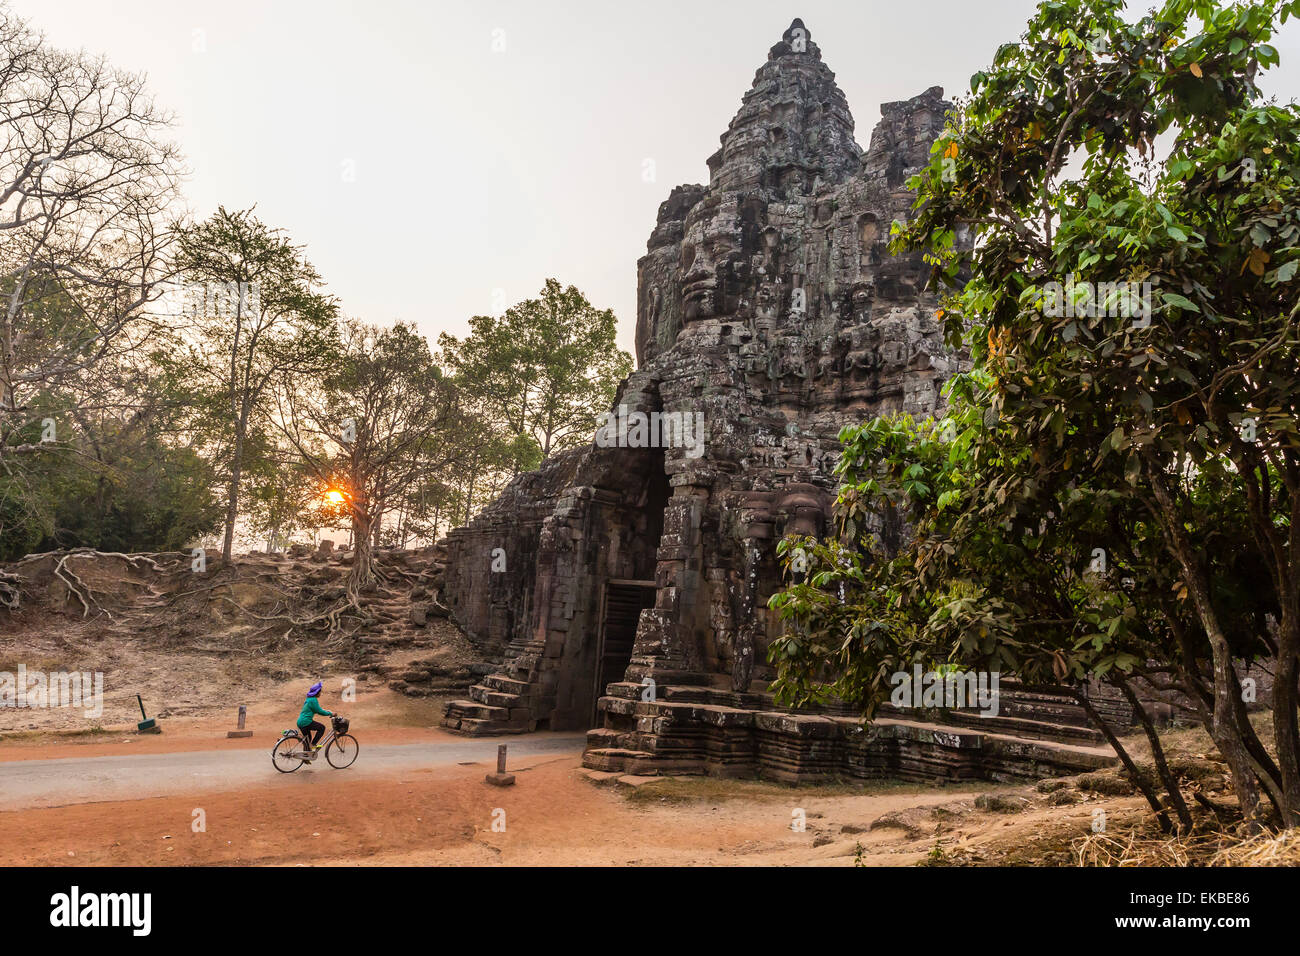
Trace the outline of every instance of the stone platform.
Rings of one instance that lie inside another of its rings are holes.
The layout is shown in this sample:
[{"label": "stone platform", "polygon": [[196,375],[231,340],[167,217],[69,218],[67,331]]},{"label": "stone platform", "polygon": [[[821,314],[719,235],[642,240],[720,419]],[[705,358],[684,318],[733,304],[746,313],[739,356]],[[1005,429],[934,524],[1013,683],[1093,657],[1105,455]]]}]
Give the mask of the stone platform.
[{"label": "stone platform", "polygon": [[740,694],[697,687],[660,687],[657,701],[642,701],[643,686],[632,683],[613,684],[599,704],[606,725],[588,732],[583,766],[592,770],[643,775],[700,774],[767,778],[795,784],[836,779],[886,777],[925,782],[971,780],[1012,781],[1080,773],[1115,764],[1114,754],[1089,727],[1013,717],[982,717],[970,713],[936,712],[939,722],[881,715],[868,725],[852,715],[781,712],[762,694]]},{"label": "stone platform", "polygon": [[[646,687],[634,682],[611,683],[597,704],[604,725],[588,731],[583,766],[594,771],[647,776],[682,774],[767,778],[796,784],[846,778],[890,777],[915,781],[1018,780],[1073,774],[1113,765],[1116,758],[1075,702],[1061,694],[1005,683],[997,717],[956,710],[900,711],[886,705],[869,725],[843,708],[822,713],[792,713],[778,708],[769,693],[743,693],[691,685],[657,686],[655,701],[642,700]],[[530,685],[496,673],[471,689],[472,699],[449,702],[444,727],[475,736],[525,733],[538,728],[530,710]]]}]

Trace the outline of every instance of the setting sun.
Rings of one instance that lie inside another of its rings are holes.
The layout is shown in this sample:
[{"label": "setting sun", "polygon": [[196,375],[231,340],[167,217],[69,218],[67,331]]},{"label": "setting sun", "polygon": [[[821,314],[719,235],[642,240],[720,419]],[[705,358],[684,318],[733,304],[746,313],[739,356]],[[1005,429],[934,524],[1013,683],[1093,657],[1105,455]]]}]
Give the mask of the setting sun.
[{"label": "setting sun", "polygon": [[344,495],[338,490],[331,489],[325,493],[325,500],[331,504],[341,504],[344,500]]}]

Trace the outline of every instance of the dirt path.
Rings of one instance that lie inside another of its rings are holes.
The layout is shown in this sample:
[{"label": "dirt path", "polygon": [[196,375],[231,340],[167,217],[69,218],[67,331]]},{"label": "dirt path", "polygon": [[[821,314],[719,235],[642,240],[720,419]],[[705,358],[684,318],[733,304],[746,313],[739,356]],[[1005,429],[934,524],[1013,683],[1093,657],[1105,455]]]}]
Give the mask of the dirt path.
[{"label": "dirt path", "polygon": [[[0,762],[0,811],[117,800],[145,794],[155,796],[250,788],[295,788],[292,778],[334,772],[323,759],[287,775],[273,769],[268,747],[241,747],[218,750],[66,757],[61,759]],[[368,777],[464,763],[494,764],[497,741],[450,738],[431,742],[392,744],[361,743],[362,756],[346,773],[351,777]],[[510,744],[511,756],[518,758],[561,752],[571,756],[580,755],[584,737],[579,734],[536,734]]]},{"label": "dirt path", "polygon": [[[792,789],[757,782],[704,780],[656,781],[637,790],[594,785],[580,771],[579,742],[559,734],[510,739],[515,787],[493,788],[482,779],[494,760],[496,740],[381,746],[363,752],[373,762],[367,772],[335,771],[321,765],[274,777],[265,754],[239,751],[10,763],[0,787],[10,801],[11,788],[33,773],[26,797],[62,804],[0,811],[0,865],[295,864],[397,865],[436,864],[566,865],[911,865],[926,859],[937,844],[975,852],[1005,844],[1027,844],[1056,828],[1056,843],[1087,831],[1092,807],[1058,807],[1008,817],[976,811],[973,797],[989,786],[939,788],[887,783],[866,786]],[[157,764],[179,768],[169,783],[134,775]],[[101,789],[96,795],[77,794],[89,782]],[[1125,800],[1111,802],[1111,812],[1123,813]],[[800,811],[807,828],[791,829]],[[176,786],[176,792],[154,793],[158,786]],[[244,757],[255,761],[242,778]],[[1024,794],[1027,788],[991,788]]]},{"label": "dirt path", "polygon": [[[473,740],[438,730],[441,702],[366,688],[351,703],[326,702],[348,713],[363,751],[355,767],[337,772],[322,762],[288,775],[274,772],[268,751],[301,706],[301,682],[284,682],[249,707],[250,739],[228,739],[229,707],[215,715],[166,717],[161,735],[137,735],[131,723],[79,733],[9,732],[0,741],[0,865],[294,864],[694,865],[912,865],[935,857],[1001,861],[1012,851],[1025,863],[1068,862],[1069,841],[1089,831],[1094,807],[1104,804],[1116,823],[1138,802],[1124,798],[1047,808],[1031,788],[985,784],[943,787],[887,782],[793,789],[767,783],[702,779],[649,782],[636,788],[594,785],[580,770],[582,735],[542,734]],[[974,797],[990,791],[1031,796],[1032,807],[1009,816],[975,809]],[[483,781],[504,741],[519,782],[508,790],[491,787]],[[805,829],[791,829],[800,810]]]}]

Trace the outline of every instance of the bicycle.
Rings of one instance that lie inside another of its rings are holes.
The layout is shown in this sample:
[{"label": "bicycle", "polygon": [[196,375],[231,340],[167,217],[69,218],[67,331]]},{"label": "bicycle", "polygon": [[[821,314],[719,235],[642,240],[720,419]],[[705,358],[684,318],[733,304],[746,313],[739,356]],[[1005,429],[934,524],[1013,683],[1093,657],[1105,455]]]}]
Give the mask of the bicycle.
[{"label": "bicycle", "polygon": [[315,754],[323,749],[328,763],[336,769],[344,769],[354,762],[359,752],[358,741],[348,733],[349,719],[336,714],[331,717],[332,728],[314,754],[308,748],[308,740],[305,732],[297,728],[284,731],[271,753],[273,765],[280,772],[291,773],[315,759]]}]

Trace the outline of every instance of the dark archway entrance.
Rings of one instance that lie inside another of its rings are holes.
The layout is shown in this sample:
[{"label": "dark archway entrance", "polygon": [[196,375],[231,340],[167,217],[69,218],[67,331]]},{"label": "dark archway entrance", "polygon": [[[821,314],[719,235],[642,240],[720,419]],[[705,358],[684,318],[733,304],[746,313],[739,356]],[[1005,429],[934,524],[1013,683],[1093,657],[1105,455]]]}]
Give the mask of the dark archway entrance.
[{"label": "dark archway entrance", "polygon": [[616,579],[606,582],[600,612],[591,725],[595,727],[597,720],[596,703],[608,685],[622,680],[630,662],[637,626],[641,611],[654,606],[656,593],[654,581]]},{"label": "dark archway entrance", "polygon": [[623,680],[631,659],[641,611],[653,607],[656,599],[655,571],[659,543],[663,532],[665,511],[672,491],[665,469],[664,449],[649,449],[643,455],[644,478],[634,514],[628,514],[628,525],[636,529],[634,557],[630,565],[632,577],[605,579],[599,597],[589,726],[597,726],[597,702],[605,693],[608,685]]}]

